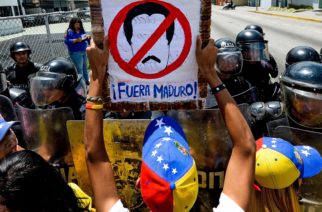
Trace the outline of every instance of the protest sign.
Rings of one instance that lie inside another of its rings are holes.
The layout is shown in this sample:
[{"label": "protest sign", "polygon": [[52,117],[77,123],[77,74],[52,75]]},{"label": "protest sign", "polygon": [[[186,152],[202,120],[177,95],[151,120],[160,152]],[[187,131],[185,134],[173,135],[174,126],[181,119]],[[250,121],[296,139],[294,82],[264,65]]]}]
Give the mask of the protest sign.
[{"label": "protest sign", "polygon": [[196,109],[202,107],[201,98],[205,97],[206,83],[198,75],[198,69],[195,57],[195,45],[197,35],[201,34],[205,42],[209,39],[210,27],[211,1],[194,0],[146,0],[142,1],[134,0],[123,1],[113,0],[102,1],[90,0],[92,19],[92,29],[94,40],[100,47],[104,36],[108,35],[110,46],[110,55],[108,65],[108,77],[104,94],[107,100],[105,106],[108,110],[121,111],[126,111],[182,109]]}]

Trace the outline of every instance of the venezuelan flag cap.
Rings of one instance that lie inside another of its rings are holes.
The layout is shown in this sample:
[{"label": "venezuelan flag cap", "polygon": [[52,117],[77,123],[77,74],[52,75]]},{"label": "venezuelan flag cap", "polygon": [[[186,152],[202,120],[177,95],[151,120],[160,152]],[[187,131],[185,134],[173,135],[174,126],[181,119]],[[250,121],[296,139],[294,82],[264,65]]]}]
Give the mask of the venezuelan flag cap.
[{"label": "venezuelan flag cap", "polygon": [[294,146],[285,140],[277,138],[263,137],[256,141],[257,152],[256,153],[256,158],[255,179],[261,186],[272,189],[280,189],[288,187],[292,184],[299,178],[307,178],[319,174],[322,169],[322,159],[320,153],[312,147],[308,146]]},{"label": "venezuelan flag cap", "polygon": [[147,128],[144,139],[142,154],[141,179],[140,184],[142,196],[146,204],[153,212],[160,211],[165,211],[169,212],[174,211],[178,212],[189,211],[196,200],[198,192],[198,179],[196,165],[189,151],[189,147],[182,129],[174,120],[166,116],[162,116],[152,121]]},{"label": "venezuelan flag cap", "polygon": [[2,116],[0,114],[0,143],[3,140],[6,134],[14,124],[18,123],[19,122],[13,121],[6,122]]}]

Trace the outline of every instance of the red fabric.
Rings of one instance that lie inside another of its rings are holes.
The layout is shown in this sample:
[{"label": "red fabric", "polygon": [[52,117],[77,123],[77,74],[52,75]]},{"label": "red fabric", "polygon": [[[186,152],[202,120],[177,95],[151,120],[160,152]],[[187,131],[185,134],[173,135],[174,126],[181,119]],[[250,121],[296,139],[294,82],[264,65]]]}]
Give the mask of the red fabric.
[{"label": "red fabric", "polygon": [[162,212],[166,211],[169,212],[173,211],[173,197],[172,190],[170,190],[170,186],[168,182],[161,178],[157,175],[142,161],[140,183],[141,193],[144,201],[151,210],[153,212],[162,211]]},{"label": "red fabric", "polygon": [[262,148],[263,142],[263,138],[258,138],[260,139],[256,140],[256,151],[257,151]]}]

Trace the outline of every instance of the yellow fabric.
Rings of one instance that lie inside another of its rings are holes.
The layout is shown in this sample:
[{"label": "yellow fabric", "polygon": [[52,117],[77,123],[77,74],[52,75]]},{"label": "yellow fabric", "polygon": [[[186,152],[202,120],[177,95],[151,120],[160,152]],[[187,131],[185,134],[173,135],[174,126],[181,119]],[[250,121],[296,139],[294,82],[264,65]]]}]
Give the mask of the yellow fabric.
[{"label": "yellow fabric", "polygon": [[176,187],[173,191],[173,195],[174,201],[173,211],[176,212],[188,211],[191,209],[195,202],[197,197],[198,191],[198,176],[197,169],[194,161],[193,164],[189,171],[179,180],[175,183]]},{"label": "yellow fabric", "polygon": [[291,160],[282,154],[276,151],[267,148],[265,149],[261,149],[257,151],[256,155],[256,159],[255,178],[256,180],[261,186],[272,189],[280,189],[285,188],[291,185],[300,175],[299,171]]},{"label": "yellow fabric", "polygon": [[72,189],[74,191],[76,198],[77,196],[79,207],[87,211],[94,211],[96,210],[92,208],[92,200],[90,196],[89,196],[77,185],[75,183],[69,182],[68,184]]}]

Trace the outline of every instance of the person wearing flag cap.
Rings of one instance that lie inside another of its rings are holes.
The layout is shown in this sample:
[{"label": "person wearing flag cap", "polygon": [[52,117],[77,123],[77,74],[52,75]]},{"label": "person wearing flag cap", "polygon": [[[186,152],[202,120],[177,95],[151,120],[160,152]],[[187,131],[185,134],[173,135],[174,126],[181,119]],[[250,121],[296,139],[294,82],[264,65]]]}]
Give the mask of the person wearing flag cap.
[{"label": "person wearing flag cap", "polygon": [[13,125],[17,123],[18,122],[12,121],[6,122],[2,116],[1,114],[0,116],[0,159],[13,152],[15,152],[22,149],[18,144],[18,140],[14,132],[11,128]]},{"label": "person wearing flag cap", "polygon": [[[167,117],[159,117],[151,122],[146,130],[143,143],[141,175],[140,184],[143,199],[152,211],[189,211],[197,197],[198,185],[196,166],[194,161],[190,154],[189,147],[182,129],[176,122]],[[228,164],[223,190],[219,204],[213,211],[244,211],[248,209],[254,178],[255,154],[255,142],[250,129],[247,123],[233,99],[223,85],[215,71],[214,67],[217,52],[212,38],[204,49],[201,48],[201,38],[198,36],[196,55],[198,64],[201,72],[208,81],[215,96],[233,142],[232,154]],[[93,99],[86,104],[84,141],[86,152],[86,161],[95,201],[96,211],[128,211],[123,205],[118,196],[111,164],[104,145],[103,136],[103,107],[102,103]],[[102,96],[102,91],[109,53],[107,36],[104,41],[104,50],[98,49],[93,41],[87,51],[92,70],[88,96]]]},{"label": "person wearing flag cap", "polygon": [[256,163],[255,174],[256,190],[252,198],[250,211],[254,211],[295,212],[300,211],[299,198],[299,188],[301,184],[301,179],[312,177],[318,175],[322,169],[322,159],[320,153],[313,147],[304,145],[298,146],[294,146],[283,139],[270,137],[263,137],[256,141],[257,152],[256,153]]}]

